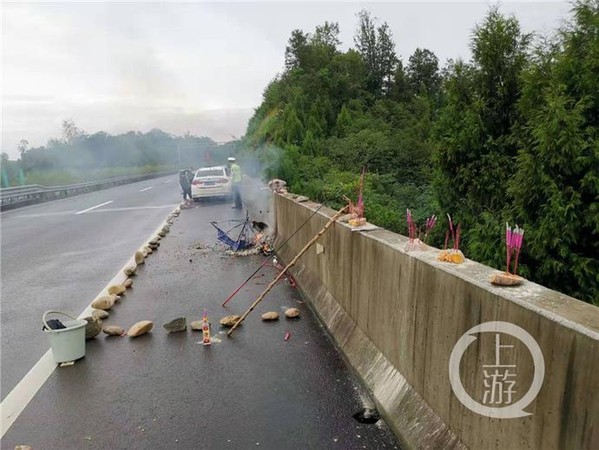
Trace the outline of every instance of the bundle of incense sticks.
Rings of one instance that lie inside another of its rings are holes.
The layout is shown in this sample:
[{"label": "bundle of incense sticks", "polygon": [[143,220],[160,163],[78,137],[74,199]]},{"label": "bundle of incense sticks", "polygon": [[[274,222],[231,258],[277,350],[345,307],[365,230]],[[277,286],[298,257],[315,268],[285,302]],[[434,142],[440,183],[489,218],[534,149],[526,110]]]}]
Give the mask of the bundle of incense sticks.
[{"label": "bundle of incense sticks", "polygon": [[431,217],[427,218],[425,226],[425,234],[422,242],[426,242],[428,238],[429,233],[431,232],[434,227],[436,223],[437,218],[436,215],[432,215]]},{"label": "bundle of incense sticks", "polygon": [[406,212],[408,228],[409,239],[410,243],[413,243],[415,239],[418,239],[425,243],[427,239],[430,232],[434,227],[436,223],[437,217],[434,215],[426,219],[425,229],[423,238],[421,240],[421,231],[420,227],[417,227],[413,219],[410,209],[407,209]]},{"label": "bundle of incense sticks", "polygon": [[516,225],[514,229],[510,228],[509,223],[506,223],[506,271],[509,275],[510,271],[510,265],[513,254],[514,256],[514,269],[513,274],[516,275],[517,273],[519,255],[520,251],[523,241],[524,230]]},{"label": "bundle of incense sticks", "polygon": [[454,230],[453,222],[451,216],[447,214],[449,225],[449,230],[446,232],[444,248],[446,250],[448,245],[450,234],[453,242],[453,250],[459,250],[459,244],[461,233],[461,223],[458,223],[457,228]]}]

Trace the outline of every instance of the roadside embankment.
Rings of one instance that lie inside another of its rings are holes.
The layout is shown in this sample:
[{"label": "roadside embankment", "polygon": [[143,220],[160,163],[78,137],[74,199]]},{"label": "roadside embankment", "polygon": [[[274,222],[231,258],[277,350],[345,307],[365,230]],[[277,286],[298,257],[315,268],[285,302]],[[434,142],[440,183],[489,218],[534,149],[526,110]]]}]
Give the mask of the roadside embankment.
[{"label": "roadside embankment", "polygon": [[[320,245],[307,252],[292,271],[300,287],[350,363],[363,379],[391,427],[408,448],[477,448],[584,449],[599,448],[599,308],[527,281],[518,287],[497,287],[489,284],[489,278],[496,270],[469,260],[459,265],[437,261],[438,249],[406,253],[407,238],[385,230],[355,231],[347,224],[338,223],[319,240]],[[298,203],[289,195],[275,195],[277,244],[284,241],[306,221],[319,205],[310,202]],[[333,212],[323,207],[278,253],[288,263],[323,226]],[[472,328],[490,322],[478,330]]]}]

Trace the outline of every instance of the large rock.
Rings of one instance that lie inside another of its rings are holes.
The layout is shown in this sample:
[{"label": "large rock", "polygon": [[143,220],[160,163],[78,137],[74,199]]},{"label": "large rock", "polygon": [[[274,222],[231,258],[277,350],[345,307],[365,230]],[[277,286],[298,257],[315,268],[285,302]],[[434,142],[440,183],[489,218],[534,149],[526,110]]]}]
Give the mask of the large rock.
[{"label": "large rock", "polygon": [[164,328],[170,333],[186,331],[187,326],[185,317],[181,317],[173,320],[163,325]]},{"label": "large rock", "polygon": [[300,310],[296,308],[290,308],[285,311],[285,316],[290,319],[297,318],[300,316]]},{"label": "large rock", "polygon": [[116,296],[110,295],[106,295],[108,296],[103,296],[99,297],[92,302],[91,305],[92,309],[108,310],[113,307],[116,300]]},{"label": "large rock", "polygon": [[107,311],[99,309],[94,309],[92,313],[92,317],[96,319],[103,320],[109,317],[109,313]]},{"label": "large rock", "polygon": [[232,327],[240,318],[240,316],[236,315],[230,315],[224,317],[220,319],[220,324],[225,327]]},{"label": "large rock", "polygon": [[125,334],[125,333],[124,329],[118,326],[112,325],[113,326],[108,326],[104,327],[102,331],[109,336],[121,336]]},{"label": "large rock", "polygon": [[84,318],[87,322],[85,329],[85,339],[90,339],[94,338],[99,334],[102,329],[102,320],[89,316]]},{"label": "large rock", "polygon": [[135,263],[139,265],[144,263],[144,256],[142,252],[140,251],[136,251],[134,257]]},{"label": "large rock", "polygon": [[279,319],[279,315],[278,313],[273,311],[269,311],[261,315],[262,320],[265,321],[274,321]]},{"label": "large rock", "polygon": [[136,323],[128,330],[127,335],[130,337],[137,337],[147,333],[153,328],[153,322],[148,320],[143,320]]},{"label": "large rock", "polygon": [[108,289],[108,294],[111,295],[120,295],[124,293],[125,293],[126,289],[127,288],[122,285],[111,285]]}]

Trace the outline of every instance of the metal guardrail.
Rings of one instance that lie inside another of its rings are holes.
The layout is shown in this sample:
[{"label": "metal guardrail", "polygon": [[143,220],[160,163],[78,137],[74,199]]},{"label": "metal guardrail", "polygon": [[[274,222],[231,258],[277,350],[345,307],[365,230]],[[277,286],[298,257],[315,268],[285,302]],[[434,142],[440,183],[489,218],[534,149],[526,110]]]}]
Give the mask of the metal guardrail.
[{"label": "metal guardrail", "polygon": [[0,189],[0,210],[6,210],[67,197],[81,194],[116,186],[173,174],[175,172],[160,172],[151,174],[116,177],[107,179],[63,186],[53,186],[49,187],[40,185],[29,185],[25,186]]}]

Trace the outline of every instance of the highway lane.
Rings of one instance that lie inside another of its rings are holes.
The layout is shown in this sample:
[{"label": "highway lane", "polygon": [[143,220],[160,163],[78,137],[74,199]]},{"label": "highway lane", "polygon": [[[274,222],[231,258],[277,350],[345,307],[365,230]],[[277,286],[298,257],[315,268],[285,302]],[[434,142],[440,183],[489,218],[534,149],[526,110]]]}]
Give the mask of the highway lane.
[{"label": "highway lane", "polygon": [[[136,338],[99,336],[87,342],[86,356],[72,366],[55,369],[0,442],[0,447],[9,449],[23,443],[33,448],[133,450],[182,448],[187,449],[394,449],[400,446],[384,421],[369,424],[356,421],[352,415],[373,403],[365,388],[358,381],[299,291],[287,282],[278,283],[230,339],[218,322],[223,315],[243,313],[279,271],[268,264],[223,308],[222,301],[265,261],[263,256],[231,257],[214,245],[216,234],[208,222],[244,218],[245,211],[231,210],[229,202],[213,201],[183,211],[174,222],[159,248],[138,271],[133,287],[111,311],[105,324],[127,327],[140,320],[153,320],[154,328],[147,335]],[[202,334],[194,331],[168,334],[161,324],[179,317],[187,317],[187,323],[200,318],[205,309],[212,323],[212,346],[202,346]],[[281,320],[264,323],[259,316],[268,310],[281,313]],[[298,320],[286,320],[282,314],[290,306],[302,311]]]},{"label": "highway lane", "polygon": [[41,316],[45,310],[56,309],[78,315],[159,225],[181,199],[177,176],[152,179],[56,201],[8,211],[0,215],[1,272],[0,305],[1,338],[0,349],[0,391],[2,400],[47,350],[49,345],[41,329]]}]

